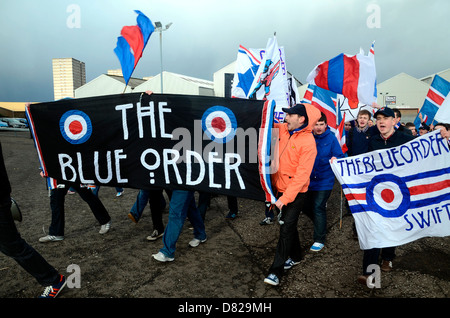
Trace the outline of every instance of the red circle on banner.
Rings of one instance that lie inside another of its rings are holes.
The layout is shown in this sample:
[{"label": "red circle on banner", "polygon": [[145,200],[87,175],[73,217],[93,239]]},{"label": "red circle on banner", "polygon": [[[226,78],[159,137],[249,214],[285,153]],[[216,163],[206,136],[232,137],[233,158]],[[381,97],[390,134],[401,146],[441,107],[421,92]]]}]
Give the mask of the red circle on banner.
[{"label": "red circle on banner", "polygon": [[391,203],[394,199],[395,196],[393,191],[390,189],[385,189],[381,191],[381,196],[383,200],[387,203]]},{"label": "red circle on banner", "polygon": [[69,125],[69,131],[73,134],[75,135],[80,133],[83,129],[81,122],[77,120],[73,120]]},{"label": "red circle on banner", "polygon": [[215,131],[219,133],[223,132],[226,128],[226,123],[224,119],[220,117],[215,117],[211,122],[211,126]]}]

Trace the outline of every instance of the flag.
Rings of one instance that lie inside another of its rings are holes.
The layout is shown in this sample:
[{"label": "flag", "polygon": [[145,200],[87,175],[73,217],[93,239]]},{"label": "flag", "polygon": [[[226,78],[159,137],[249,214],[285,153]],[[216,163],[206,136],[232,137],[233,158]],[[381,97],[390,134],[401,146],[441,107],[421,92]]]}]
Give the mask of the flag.
[{"label": "flag", "polygon": [[299,103],[300,99],[299,93],[298,91],[298,87],[297,87],[295,78],[291,75],[288,79],[288,89],[290,98],[289,101],[289,106],[292,107]]},{"label": "flag", "polygon": [[232,87],[232,98],[239,98],[265,100],[274,100],[276,103],[275,114],[274,118],[275,122],[281,122],[284,117],[284,113],[281,108],[290,107],[290,100],[291,100],[287,75],[284,51],[284,47],[279,47],[275,36],[267,41],[266,49],[248,49],[241,45],[239,47]]},{"label": "flag", "polygon": [[337,113],[337,104],[336,106],[337,98],[337,94],[331,91],[323,89],[317,86],[310,84],[309,83],[303,99],[308,103],[313,105],[326,115],[328,124],[333,132],[335,132],[338,124]]},{"label": "flag", "polygon": [[346,143],[346,136],[344,128],[345,124],[345,112],[344,115],[339,124],[336,130],[335,135],[341,147],[343,153],[346,153],[348,149]]},{"label": "flag", "polygon": [[262,56],[265,50],[252,49],[248,49],[241,45],[239,47],[234,76],[232,88],[232,98],[248,98],[249,92],[261,62]]},{"label": "flag", "polygon": [[361,103],[371,105],[376,101],[376,72],[374,54],[373,42],[371,49],[367,56],[362,52],[352,56],[342,53],[335,57],[318,65],[311,71],[306,80],[307,82],[342,95],[348,98],[351,103]]},{"label": "flag", "polygon": [[306,90],[304,96],[302,100],[313,105],[318,108],[321,112],[325,114],[327,118],[327,122],[330,129],[335,135],[340,145],[344,154],[347,150],[345,139],[346,140],[344,128],[345,120],[345,112],[342,118],[337,101],[338,94],[311,84],[309,84]]},{"label": "flag", "polygon": [[183,95],[131,93],[57,101],[29,105],[26,110],[41,166],[46,176],[56,179],[59,183],[76,184],[89,184],[150,190],[155,188],[194,190],[264,201],[268,198],[273,201],[268,167],[271,159],[273,111],[274,104],[266,101]]},{"label": "flag", "polygon": [[435,236],[440,237],[450,235],[450,168],[448,164],[450,160],[450,151],[448,143],[441,135],[439,131],[433,131],[400,146],[387,149],[378,150],[355,156],[334,160],[331,164],[334,173],[341,185],[354,218],[361,249],[381,248],[401,245],[424,237]]},{"label": "flag", "polygon": [[149,18],[144,15],[140,10],[134,10],[138,14],[137,21],[137,25],[133,26],[124,26],[121,31],[121,35],[117,40],[117,45],[114,51],[120,62],[125,83],[127,84],[136,66],[142,55],[144,49],[154,29],[153,24]]},{"label": "flag", "polygon": [[[450,82],[436,74],[431,84],[423,105],[422,106],[419,113],[421,113],[423,121],[429,126],[433,123],[436,114],[438,110],[443,103],[450,91]],[[417,115],[414,121],[414,123],[417,129],[420,127],[421,121],[419,115]]]},{"label": "flag", "polygon": [[280,50],[275,36],[269,39],[266,46],[266,49],[251,87],[250,88],[248,96],[249,99],[268,100],[274,100],[278,108],[289,107],[288,90],[286,64]]},{"label": "flag", "polygon": [[450,93],[448,94],[436,113],[435,118],[436,123],[450,123]]}]

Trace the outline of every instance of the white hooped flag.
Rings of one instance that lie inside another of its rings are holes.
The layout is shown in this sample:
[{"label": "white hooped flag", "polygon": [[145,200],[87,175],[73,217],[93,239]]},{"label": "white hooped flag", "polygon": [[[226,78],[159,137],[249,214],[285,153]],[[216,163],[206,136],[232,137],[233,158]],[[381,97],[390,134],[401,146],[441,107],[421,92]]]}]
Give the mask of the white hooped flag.
[{"label": "white hooped flag", "polygon": [[450,151],[448,143],[441,135],[438,130],[424,135],[400,146],[335,160],[331,165],[334,173],[341,185],[350,207],[358,233],[358,237],[361,249],[381,248],[402,245],[421,238],[434,236],[441,237],[450,235]]}]

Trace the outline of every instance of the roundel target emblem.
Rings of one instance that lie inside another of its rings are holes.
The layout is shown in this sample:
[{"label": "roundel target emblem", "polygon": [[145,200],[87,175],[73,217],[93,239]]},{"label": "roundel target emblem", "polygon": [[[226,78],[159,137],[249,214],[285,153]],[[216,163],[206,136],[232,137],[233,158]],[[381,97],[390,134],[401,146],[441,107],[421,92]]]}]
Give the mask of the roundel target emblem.
[{"label": "roundel target emblem", "polygon": [[366,200],[369,207],[380,214],[385,217],[398,217],[403,215],[409,207],[410,203],[410,193],[408,188],[405,183],[401,178],[391,174],[377,175],[372,179],[366,190]]},{"label": "roundel target emblem", "polygon": [[233,112],[229,109],[225,107],[221,106],[213,106],[205,111],[202,117],[202,128],[209,138],[214,141],[218,143],[225,143],[231,140],[235,136],[237,127],[237,123],[236,118]]},{"label": "roundel target emblem", "polygon": [[64,113],[60,120],[60,129],[61,133],[65,140],[72,144],[79,144],[83,143],[89,139],[91,135],[92,131],[92,126],[90,118],[82,111],[75,110],[71,110]]}]

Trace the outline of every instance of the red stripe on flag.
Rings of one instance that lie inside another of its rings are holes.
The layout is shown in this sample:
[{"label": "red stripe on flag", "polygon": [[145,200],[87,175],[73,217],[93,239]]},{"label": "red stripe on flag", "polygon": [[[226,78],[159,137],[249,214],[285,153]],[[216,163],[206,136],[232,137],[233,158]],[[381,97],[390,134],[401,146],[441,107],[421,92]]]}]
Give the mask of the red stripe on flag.
[{"label": "red stripe on flag", "polygon": [[328,83],[328,70],[329,62],[327,61],[322,63],[316,68],[318,68],[318,72],[315,78],[316,87],[317,86],[318,86],[324,89],[329,90]]},{"label": "red stripe on flag", "polygon": [[130,46],[130,47],[135,58],[135,61],[134,66],[136,66],[140,58],[141,58],[144,46],[144,41],[143,36],[141,30],[138,26],[124,26],[121,31],[121,35],[123,36]]},{"label": "red stripe on flag", "polygon": [[246,48],[241,45],[239,47],[246,52],[248,52],[246,53],[252,57],[252,59],[254,59],[259,64],[262,62],[257,58]]},{"label": "red stripe on flag", "polygon": [[443,102],[445,98],[444,98],[431,89],[428,92],[427,97],[433,102],[440,106]]},{"label": "red stripe on flag", "polygon": [[[265,179],[264,181],[265,167],[263,167],[263,161],[262,159],[265,154],[262,153],[262,143],[266,141],[261,137],[265,134],[261,134],[258,143],[258,155],[259,161],[258,166],[260,181],[260,183],[265,193],[265,201],[270,202],[271,202],[271,198],[270,191],[267,186]],[[265,126],[269,124],[267,121],[268,110],[270,101],[266,100],[263,105],[263,108],[261,121],[261,125],[260,129],[269,129]]]},{"label": "red stripe on flag", "polygon": [[305,99],[311,102],[313,97],[313,91],[309,89],[308,89],[305,91],[304,98]]},{"label": "red stripe on flag", "polygon": [[359,62],[356,56],[351,56],[343,55],[344,67],[344,77],[343,82],[342,95],[346,96],[350,101],[358,101],[358,96],[359,70]]},{"label": "red stripe on flag", "polygon": [[424,185],[413,186],[409,188],[410,195],[416,195],[428,193],[445,189],[446,188],[450,187],[450,180],[445,180],[436,183]]},{"label": "red stripe on flag", "polygon": [[366,194],[364,193],[349,193],[345,195],[347,201],[356,200],[366,200]]}]

